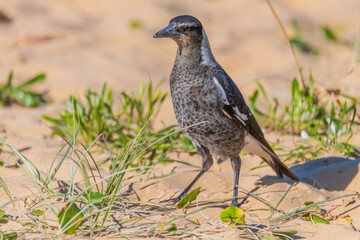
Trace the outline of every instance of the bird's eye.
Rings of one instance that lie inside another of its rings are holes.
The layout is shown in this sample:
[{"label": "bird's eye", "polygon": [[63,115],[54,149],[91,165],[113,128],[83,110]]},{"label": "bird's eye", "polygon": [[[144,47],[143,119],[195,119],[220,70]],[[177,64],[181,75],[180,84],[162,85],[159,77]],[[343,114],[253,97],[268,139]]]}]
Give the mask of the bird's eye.
[{"label": "bird's eye", "polygon": [[187,27],[186,29],[185,27],[185,31],[190,31],[191,29],[191,27]]}]

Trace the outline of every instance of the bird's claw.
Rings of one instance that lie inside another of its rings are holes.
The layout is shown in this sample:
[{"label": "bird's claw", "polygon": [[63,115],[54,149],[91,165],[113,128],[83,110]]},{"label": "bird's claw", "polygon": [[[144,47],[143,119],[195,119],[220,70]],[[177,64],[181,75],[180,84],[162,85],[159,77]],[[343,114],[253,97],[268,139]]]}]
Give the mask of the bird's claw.
[{"label": "bird's claw", "polygon": [[184,192],[182,193],[173,200],[174,205],[175,204],[179,202],[181,199],[182,201],[182,199],[186,194],[186,192]]}]

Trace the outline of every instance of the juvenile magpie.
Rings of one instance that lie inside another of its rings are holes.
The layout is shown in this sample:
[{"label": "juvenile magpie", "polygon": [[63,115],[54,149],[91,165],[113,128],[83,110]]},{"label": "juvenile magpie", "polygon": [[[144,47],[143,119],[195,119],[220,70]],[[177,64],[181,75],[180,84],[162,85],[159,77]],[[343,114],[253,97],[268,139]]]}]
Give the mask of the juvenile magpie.
[{"label": "juvenile magpie", "polygon": [[175,202],[181,200],[200,177],[210,168],[213,163],[212,154],[225,158],[230,158],[234,174],[234,191],[231,205],[236,207],[237,203],[239,175],[241,160],[239,156],[240,151],[244,149],[248,152],[259,156],[268,163],[281,179],[284,174],[294,180],[298,180],[297,176],[283,164],[267,142],[261,129],[251,112],[238,88],[229,76],[217,62],[212,54],[207,36],[200,21],[193,16],[184,15],[173,18],[169,25],[155,34],[154,38],[171,38],[177,43],[178,47],[175,62],[170,77],[170,84],[171,94],[175,115],[178,122],[191,141],[202,158],[202,170],[182,193],[176,198]]}]

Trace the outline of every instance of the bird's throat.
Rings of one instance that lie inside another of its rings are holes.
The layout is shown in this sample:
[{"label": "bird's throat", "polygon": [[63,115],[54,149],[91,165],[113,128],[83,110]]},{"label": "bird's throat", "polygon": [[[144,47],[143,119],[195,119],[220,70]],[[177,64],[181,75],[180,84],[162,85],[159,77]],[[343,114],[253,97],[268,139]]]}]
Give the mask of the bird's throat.
[{"label": "bird's throat", "polygon": [[209,66],[216,66],[217,63],[212,53],[208,39],[206,34],[204,30],[202,30],[202,37],[197,39],[186,38],[175,40],[178,46],[178,49],[176,59],[177,63],[185,62],[195,64],[199,64]]}]

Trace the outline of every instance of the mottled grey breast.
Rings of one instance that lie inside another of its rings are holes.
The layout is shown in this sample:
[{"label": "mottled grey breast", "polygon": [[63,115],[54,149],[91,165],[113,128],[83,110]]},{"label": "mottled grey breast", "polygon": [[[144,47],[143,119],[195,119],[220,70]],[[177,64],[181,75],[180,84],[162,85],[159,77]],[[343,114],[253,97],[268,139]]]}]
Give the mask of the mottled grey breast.
[{"label": "mottled grey breast", "polygon": [[238,155],[243,147],[244,131],[237,126],[233,121],[225,116],[222,110],[222,105],[221,98],[211,77],[216,73],[223,70],[221,68],[198,65],[196,67],[186,64],[176,64],[176,62],[170,77],[170,86],[175,115],[177,120],[182,128],[189,127],[185,131],[191,139],[208,148],[211,153],[228,157]]}]

